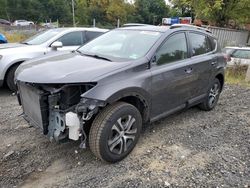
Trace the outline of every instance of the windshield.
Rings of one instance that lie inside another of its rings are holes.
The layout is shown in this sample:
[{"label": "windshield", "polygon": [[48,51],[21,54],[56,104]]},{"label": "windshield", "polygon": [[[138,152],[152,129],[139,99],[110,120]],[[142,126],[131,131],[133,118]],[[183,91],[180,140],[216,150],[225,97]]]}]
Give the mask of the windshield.
[{"label": "windshield", "polygon": [[161,33],[152,31],[146,31],[124,30],[113,30],[95,39],[78,49],[82,54],[91,55],[96,55],[101,57],[105,57],[110,59],[131,60],[135,60],[140,58],[146,55],[146,54],[157,40],[160,37]]},{"label": "windshield", "polygon": [[59,33],[60,33],[60,30],[54,29],[53,29],[39,33],[24,41],[21,43],[32,45],[39,45],[43,43],[48,41],[50,39],[55,36]]}]

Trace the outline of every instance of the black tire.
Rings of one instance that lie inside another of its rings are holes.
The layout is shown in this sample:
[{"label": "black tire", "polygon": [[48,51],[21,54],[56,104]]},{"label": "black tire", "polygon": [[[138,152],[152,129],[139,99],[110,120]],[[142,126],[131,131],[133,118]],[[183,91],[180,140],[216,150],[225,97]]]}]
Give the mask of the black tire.
[{"label": "black tire", "polygon": [[17,90],[17,86],[15,84],[14,80],[15,72],[19,65],[15,65],[11,67],[8,71],[6,77],[6,82],[8,87],[11,91],[15,91]]},{"label": "black tire", "polygon": [[[95,119],[90,129],[89,140],[89,145],[91,150],[95,156],[104,161],[114,163],[119,161],[123,159],[132,151],[136,144],[139,138],[142,126],[142,118],[140,113],[137,108],[130,104],[123,102],[118,102],[114,104],[109,106],[108,106],[99,113]],[[131,138],[127,139],[129,135]],[[127,146],[125,150],[125,145]]]},{"label": "black tire", "polygon": [[215,79],[210,86],[205,99],[204,102],[199,105],[199,108],[205,111],[210,111],[216,107],[214,106],[216,106],[219,99],[219,98],[222,88],[220,81],[216,78]]}]

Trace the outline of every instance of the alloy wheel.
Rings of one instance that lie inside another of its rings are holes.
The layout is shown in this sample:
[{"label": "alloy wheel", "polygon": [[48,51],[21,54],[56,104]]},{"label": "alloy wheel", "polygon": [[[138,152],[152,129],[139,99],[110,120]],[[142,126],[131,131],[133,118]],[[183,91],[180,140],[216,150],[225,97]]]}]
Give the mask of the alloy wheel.
[{"label": "alloy wheel", "polygon": [[218,99],[220,91],[219,84],[217,83],[216,82],[210,90],[209,95],[209,106],[212,107],[215,105]]},{"label": "alloy wheel", "polygon": [[110,135],[108,141],[108,146],[111,153],[120,155],[125,152],[127,151],[134,141],[136,137],[137,129],[135,125],[136,125],[136,119],[131,115],[126,115],[128,116],[121,117],[117,120],[115,124],[112,126]]}]

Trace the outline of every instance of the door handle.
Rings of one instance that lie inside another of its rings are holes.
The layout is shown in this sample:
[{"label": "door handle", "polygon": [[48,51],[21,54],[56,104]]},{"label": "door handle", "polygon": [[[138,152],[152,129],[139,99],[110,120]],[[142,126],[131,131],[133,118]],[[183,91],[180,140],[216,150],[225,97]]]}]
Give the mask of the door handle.
[{"label": "door handle", "polygon": [[186,71],[185,72],[188,74],[192,73],[193,69],[194,68],[188,68],[184,70]]},{"label": "door handle", "polygon": [[215,66],[217,62],[215,61],[214,61],[210,63],[212,64],[210,65]]}]

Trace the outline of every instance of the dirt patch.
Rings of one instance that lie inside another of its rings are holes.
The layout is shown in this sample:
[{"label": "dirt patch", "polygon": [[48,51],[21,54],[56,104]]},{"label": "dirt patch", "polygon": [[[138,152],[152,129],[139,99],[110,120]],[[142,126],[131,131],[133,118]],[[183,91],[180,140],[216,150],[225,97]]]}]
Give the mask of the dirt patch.
[{"label": "dirt patch", "polygon": [[0,187],[21,187],[25,188],[34,187],[123,187],[250,187],[250,89],[238,86],[227,85],[216,108],[210,112],[205,112],[195,108],[176,114],[151,125],[146,126],[134,151],[124,160],[115,164],[107,164],[96,159],[89,149],[83,150],[79,149],[79,143],[70,142],[61,144],[51,143],[37,128],[31,127],[19,116],[22,112],[14,96],[6,90],[0,90]]}]

